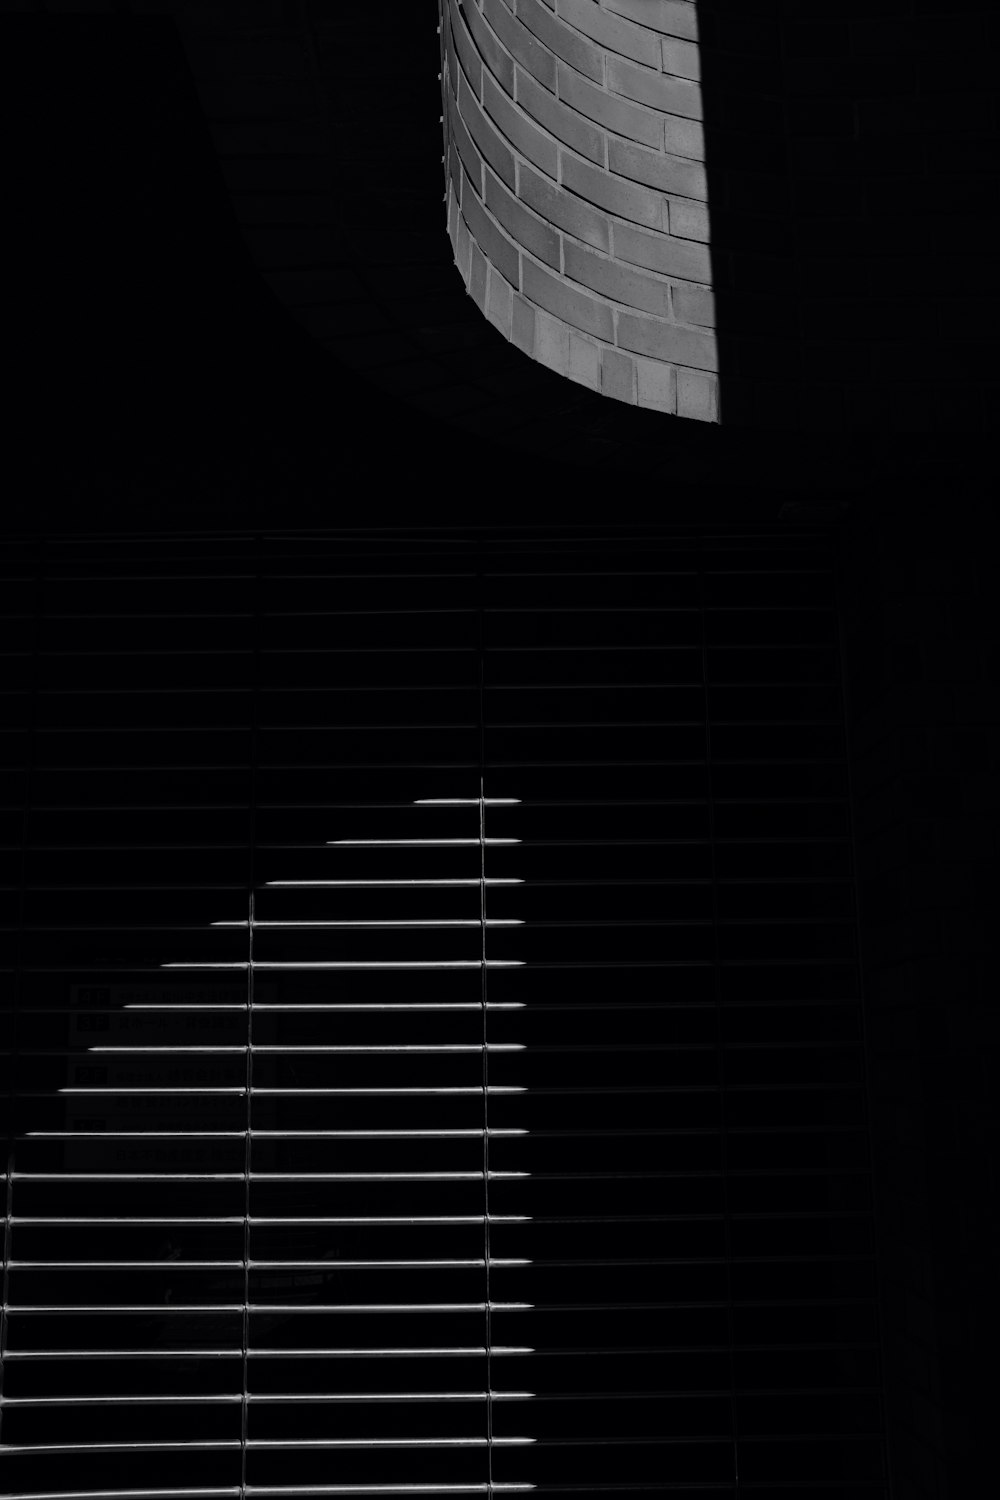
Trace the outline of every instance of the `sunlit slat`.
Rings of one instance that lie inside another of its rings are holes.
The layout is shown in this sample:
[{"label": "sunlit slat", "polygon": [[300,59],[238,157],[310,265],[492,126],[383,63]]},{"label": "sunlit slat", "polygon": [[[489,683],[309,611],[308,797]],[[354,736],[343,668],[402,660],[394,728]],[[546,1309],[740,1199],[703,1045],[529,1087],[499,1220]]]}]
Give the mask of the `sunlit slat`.
[{"label": "sunlit slat", "polygon": [[[293,1001],[278,1003],[254,1001],[254,1011],[294,1014],[305,1012],[339,1013],[457,1011],[471,1010],[482,1012],[483,1002],[301,1002]],[[150,1011],[168,1014],[173,1012],[228,1011],[246,1014],[246,1002],[219,1003],[165,1002],[130,1002],[121,1007],[122,1010]],[[486,1001],[486,1010],[508,1010],[525,1008],[525,1002],[511,1001]]]},{"label": "sunlit slat", "polygon": [[420,847],[471,846],[480,847],[484,843],[488,845],[508,845],[521,843],[520,839],[512,837],[449,837],[445,838],[353,839],[326,840],[327,847]]},{"label": "sunlit slat", "polygon": [[524,1302],[502,1302],[492,1300],[488,1302],[432,1303],[383,1303],[347,1304],[291,1303],[287,1304],[244,1302],[216,1304],[200,1303],[188,1304],[162,1303],[140,1304],[48,1304],[11,1305],[8,1309],[9,1314],[43,1316],[156,1314],[154,1315],[195,1314],[212,1315],[242,1311],[245,1305],[250,1312],[270,1314],[342,1313],[352,1314],[404,1312],[474,1312],[490,1310],[522,1310],[532,1308],[535,1304]]},{"label": "sunlit slat", "polygon": [[525,1050],[525,1043],[449,1043],[410,1044],[282,1044],[260,1043],[242,1044],[116,1045],[96,1045],[88,1048],[88,1054],[137,1055],[245,1054],[248,1050],[255,1054],[293,1054],[297,1055],[413,1053],[427,1054],[481,1052],[485,1049],[492,1052]]},{"label": "sunlit slat", "polygon": [[380,970],[473,969],[523,966],[523,960],[488,959],[470,960],[340,961],[299,961],[293,962],[252,960],[229,961],[173,962],[161,963],[160,968],[192,970],[240,970],[245,972],[248,968],[271,971],[324,970]]},{"label": "sunlit slat", "polygon": [[349,880],[337,879],[272,880],[263,883],[268,887],[319,888],[346,888],[350,889],[376,887],[402,888],[407,887],[455,887],[505,885],[525,883],[522,877],[487,877],[483,879],[476,877],[448,878],[379,878]]},{"label": "sunlit slat", "polygon": [[[469,927],[480,929],[484,924],[481,918],[460,918],[419,919],[400,918],[396,919],[320,920],[267,920],[255,919],[252,924],[246,919],[212,921],[210,925],[216,927],[246,929],[251,925],[254,929],[372,929],[450,928]],[[488,927],[523,925],[523,919],[507,918],[487,918],[484,923]]]}]

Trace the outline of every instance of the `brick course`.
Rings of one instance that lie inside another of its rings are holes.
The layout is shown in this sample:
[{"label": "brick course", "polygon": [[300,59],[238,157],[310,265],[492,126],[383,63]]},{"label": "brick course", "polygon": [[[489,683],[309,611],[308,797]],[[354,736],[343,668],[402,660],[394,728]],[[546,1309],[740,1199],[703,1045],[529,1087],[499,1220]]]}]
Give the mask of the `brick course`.
[{"label": "brick course", "polygon": [[488,73],[483,81],[483,106],[503,138],[522,156],[531,162],[555,181],[558,175],[558,144],[546,131],[538,129],[525,112],[510,101]]},{"label": "brick course", "polygon": [[486,170],[486,206],[493,215],[517,244],[558,271],[561,265],[560,236],[554,228],[526,207],[512,194],[506,190],[493,173]]},{"label": "brick course", "polygon": [[449,234],[466,288],[494,325],[524,354],[612,399],[709,422],[719,421],[713,299],[695,6],[692,0],[440,0],[445,166],[458,193],[448,201]]},{"label": "brick course", "polygon": [[[565,8],[559,12],[562,22],[553,18],[540,0],[517,0],[517,15],[551,51],[554,56],[570,64],[578,72],[600,84],[604,83],[604,55],[600,49],[579,35],[580,28],[573,24],[573,16],[566,17]],[[586,11],[593,11],[593,5],[587,5]],[[563,24],[569,18],[571,25]]]}]

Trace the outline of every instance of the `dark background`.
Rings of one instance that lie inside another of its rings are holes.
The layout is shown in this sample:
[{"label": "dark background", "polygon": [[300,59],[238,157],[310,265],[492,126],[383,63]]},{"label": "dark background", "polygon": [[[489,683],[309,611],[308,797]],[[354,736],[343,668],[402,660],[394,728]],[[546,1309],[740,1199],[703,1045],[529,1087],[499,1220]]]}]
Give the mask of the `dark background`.
[{"label": "dark background", "polygon": [[[262,276],[221,172],[203,102],[212,63],[179,21],[5,13],[1,61],[5,136],[4,499],[9,535],[384,525],[607,521],[804,524],[817,501],[833,504],[841,587],[884,1286],[884,1323],[897,1496],[970,1494],[990,1417],[990,1380],[980,1376],[995,1347],[995,1278],[988,1256],[997,1182],[991,892],[998,845],[997,577],[994,499],[996,132],[994,11],[881,0],[807,24],[781,6],[706,7],[705,94],[716,252],[723,401],[733,423],[713,428],[615,407],[529,364],[478,316],[453,266],[442,215],[434,8],[401,7],[390,49],[375,10],[358,6],[312,21],[334,79],[326,98],[341,149],[329,158],[339,229],[329,234],[324,274],[348,289],[331,318],[373,362],[326,347]],[[316,7],[267,7],[297,35]],[[380,88],[363,60],[380,57]]]},{"label": "dark background", "polygon": [[475,312],[444,240],[436,6],[402,6],[388,46],[368,8],[259,0],[247,5],[121,4],[87,15],[20,0],[3,14],[7,200],[7,461],[20,476],[8,509],[17,525],[73,517],[72,494],[87,495],[87,515],[162,520],[207,511],[239,517],[261,500],[339,523],[360,500],[383,515],[510,514],[573,520],[602,503],[661,518],[776,517],[784,500],[828,490],[865,495],[866,514],[917,486],[953,511],[990,455],[995,389],[996,300],[991,278],[997,227],[996,13],[969,0],[943,13],[923,0],[884,0],[803,19],[797,7],[712,0],[700,8],[724,427],[673,421],[604,400],[525,359]]}]

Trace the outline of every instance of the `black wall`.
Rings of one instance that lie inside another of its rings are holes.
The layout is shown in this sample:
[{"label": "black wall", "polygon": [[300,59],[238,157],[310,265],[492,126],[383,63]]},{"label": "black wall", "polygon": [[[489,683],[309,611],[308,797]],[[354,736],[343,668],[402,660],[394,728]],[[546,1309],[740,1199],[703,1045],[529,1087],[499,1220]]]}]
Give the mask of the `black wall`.
[{"label": "black wall", "polygon": [[[990,105],[983,49],[995,43],[995,18],[968,4],[941,16],[941,47],[915,46],[940,8],[885,0],[808,28],[756,6],[780,44],[797,103],[783,102],[763,167],[774,253],[762,268],[746,243],[740,194],[719,221],[731,284],[721,277],[723,366],[748,425],[765,406],[768,432],[689,431],[665,418],[633,448],[622,425],[596,477],[566,434],[554,434],[526,469],[513,446],[416,411],[321,355],[258,280],[219,180],[178,43],[148,48],[137,84],[134,38],[116,52],[83,26],[68,41],[62,19],[4,16],[3,83],[11,223],[5,251],[5,503],[12,532],[170,531],[260,524],[322,526],[512,516],[572,524],[586,507],[606,517],[775,521],[785,500],[838,499],[849,505],[841,537],[841,573],[871,1086],[883,1261],[883,1306],[897,1499],[969,1496],[990,1426],[988,1360],[996,1339],[993,1243],[997,1143],[990,899],[997,854],[997,531],[990,497],[995,303],[989,285],[995,188]],[[745,98],[758,43],[720,79],[714,169],[737,171],[736,140],[767,112],[764,96]],[[816,420],[834,350],[860,377],[829,417],[838,434],[797,435],[803,410]],[[781,272],[786,315],[759,332],[745,280]],[[864,20],[888,39],[838,93],[840,70]],[[864,208],[831,224],[813,212],[861,172]],[[724,7],[711,6],[706,48],[744,56]],[[883,90],[851,118],[873,75],[922,80],[919,96]],[[795,397],[785,422],[755,376],[775,369]],[[785,122],[795,116],[812,146],[792,153]],[[904,396],[881,399],[891,371],[906,373]],[[883,332],[871,343],[847,328],[874,321]],[[788,292],[790,264],[809,304]]]},{"label": "black wall", "polygon": [[974,1491],[983,1460],[991,1381],[983,1377],[997,1333],[996,1279],[988,1251],[996,1232],[997,1109],[994,1085],[998,1039],[991,957],[997,832],[998,707],[997,527],[988,491],[973,482],[951,487],[942,479],[939,490],[904,490],[876,516],[853,513],[842,533],[843,627],[847,646],[851,748],[860,898],[890,1417],[898,1496],[961,1496]]}]

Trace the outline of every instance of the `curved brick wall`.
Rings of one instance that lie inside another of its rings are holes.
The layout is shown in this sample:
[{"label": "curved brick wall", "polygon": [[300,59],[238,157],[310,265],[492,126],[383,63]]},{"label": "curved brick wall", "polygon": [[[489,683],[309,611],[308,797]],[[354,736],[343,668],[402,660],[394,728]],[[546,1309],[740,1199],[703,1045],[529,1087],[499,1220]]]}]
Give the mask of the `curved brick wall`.
[{"label": "curved brick wall", "polygon": [[439,0],[448,228],[458,266],[471,296],[504,336],[533,358],[570,378],[622,401],[702,420],[718,421],[717,367],[695,5],[692,0]]}]

